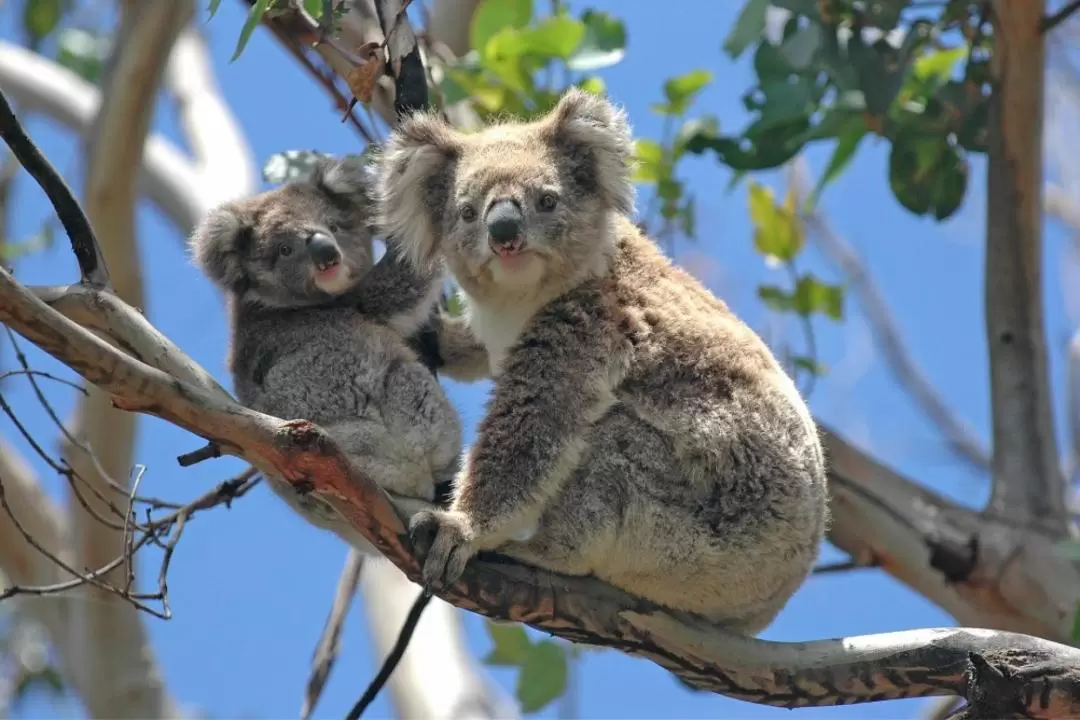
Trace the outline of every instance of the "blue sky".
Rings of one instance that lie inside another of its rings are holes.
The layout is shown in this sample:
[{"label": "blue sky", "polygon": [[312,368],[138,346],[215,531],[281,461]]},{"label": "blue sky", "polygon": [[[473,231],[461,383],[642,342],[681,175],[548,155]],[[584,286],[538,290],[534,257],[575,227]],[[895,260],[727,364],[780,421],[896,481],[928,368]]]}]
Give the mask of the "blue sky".
[{"label": "blue sky", "polygon": [[[322,626],[346,549],[338,540],[305,524],[263,487],[232,507],[203,515],[188,529],[173,562],[170,584],[173,620],[145,619],[173,696],[216,717],[296,717],[312,650]],[[887,144],[865,141],[850,169],[825,193],[823,205],[836,231],[857,247],[892,308],[911,352],[952,407],[985,439],[989,433],[988,375],[982,313],[982,240],[985,206],[984,163],[976,159],[964,208],[946,224],[913,217],[899,206],[886,188]],[[890,375],[875,348],[858,307],[849,300],[845,322],[815,321],[820,360],[832,369],[809,398],[816,416],[898,470],[954,498],[981,504],[987,495],[987,481],[954,457]],[[642,0],[570,1],[573,11],[589,6],[617,13],[628,25],[629,50],[624,62],[603,72],[610,96],[627,107],[637,134],[658,139],[662,120],[648,111],[666,77],[702,67],[715,74],[692,111],[716,114],[724,130],[734,130],[746,122],[739,96],[753,84],[748,59],[732,64],[719,47],[742,1],[684,0],[659,4]],[[356,152],[356,135],[338,121],[330,102],[263,29],[256,31],[240,61],[228,64],[244,17],[239,3],[226,1],[207,28],[219,81],[260,162],[284,149],[316,149],[333,153]],[[753,251],[744,185],[728,194],[729,172],[708,158],[690,158],[679,171],[697,197],[698,241],[677,246],[677,259],[705,271],[699,275],[756,329],[765,330],[769,319],[755,292],[759,282],[784,282]],[[763,637],[791,641],[953,624],[945,613],[879,570],[811,577]],[[145,201],[137,215],[151,321],[225,383],[226,318],[220,296],[185,258],[180,235]],[[781,717],[785,712],[682,689],[669,674],[650,662],[609,651],[584,654],[578,682],[581,718]],[[200,445],[200,440],[157,419],[141,420],[136,459],[148,467],[143,488],[157,496],[192,498],[244,467],[230,458],[181,469],[173,458]],[[343,650],[320,705],[320,717],[341,717],[378,668],[367,643],[365,622],[357,600],[344,635]],[[1049,225],[1045,269],[1053,380],[1061,398],[1064,378],[1061,350],[1070,328],[1062,303],[1059,267],[1063,238],[1059,228]],[[48,121],[34,118],[28,129],[76,189],[84,171],[74,138]],[[62,237],[51,251],[20,262],[16,271],[23,283],[73,282],[77,270]],[[799,718],[897,718],[917,716],[927,701],[906,701],[844,708],[799,710]],[[25,175],[18,187],[12,239],[36,233],[50,209]],[[489,386],[447,383],[448,393],[464,417],[469,442]],[[4,390],[40,439],[56,435],[20,382]],[[78,708],[36,697],[21,711],[24,717],[78,717]],[[489,648],[481,617],[466,615],[468,643],[478,655]],[[153,127],[182,144],[168,103],[162,102]],[[802,268],[837,281],[838,273],[810,249]],[[0,13],[0,36],[11,40],[16,12],[10,3]],[[50,495],[63,499],[61,482],[35,461]],[[824,169],[828,147],[808,154],[814,174]],[[31,347],[33,363],[43,370],[63,368]],[[385,692],[370,711],[370,717],[388,717],[390,708]],[[515,672],[498,670],[491,675],[513,693]],[[798,348],[799,336],[790,325],[785,336]],[[0,434],[16,437],[5,418]],[[822,561],[842,559],[827,547]],[[66,414],[72,405],[69,397],[57,405]],[[4,366],[14,361],[4,344]],[[758,179],[776,184],[771,172]]]}]

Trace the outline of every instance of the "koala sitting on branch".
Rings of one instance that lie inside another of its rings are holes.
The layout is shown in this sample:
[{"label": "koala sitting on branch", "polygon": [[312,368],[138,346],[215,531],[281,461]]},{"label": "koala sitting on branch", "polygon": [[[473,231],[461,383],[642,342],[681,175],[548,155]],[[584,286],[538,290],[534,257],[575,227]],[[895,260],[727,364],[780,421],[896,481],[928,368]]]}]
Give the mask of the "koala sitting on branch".
[{"label": "koala sitting on branch", "polygon": [[[499,123],[472,134],[458,133],[434,114],[414,115],[394,132],[379,161],[378,222],[417,268],[428,273],[443,260],[463,292],[468,327],[487,352],[495,387],[474,443],[461,464],[450,509],[419,512],[411,521],[427,584],[453,583],[476,552],[492,550],[558,573],[594,576],[672,609],[696,613],[738,633],[755,634],[767,627],[810,573],[828,522],[825,463],[816,425],[798,391],[761,338],[688,273],[674,266],[633,224],[632,141],[625,113],[602,98],[572,88],[549,114],[536,121]],[[451,378],[461,376],[451,362],[440,370]]]},{"label": "koala sitting on branch", "polygon": [[[286,419],[306,419],[323,426],[358,470],[387,490],[406,518],[418,509],[431,508],[439,485],[449,484],[458,468],[461,446],[461,422],[435,376],[406,342],[427,322],[442,290],[442,273],[433,267],[419,272],[389,248],[377,265],[373,263],[371,168],[358,158],[337,160],[319,159],[311,175],[246,199],[227,203],[212,211],[193,233],[190,242],[196,263],[227,295],[231,327],[230,366],[238,399],[253,409]],[[273,490],[306,519],[369,554],[378,554],[368,541],[329,506],[313,496],[298,494],[288,482],[267,478]]]}]

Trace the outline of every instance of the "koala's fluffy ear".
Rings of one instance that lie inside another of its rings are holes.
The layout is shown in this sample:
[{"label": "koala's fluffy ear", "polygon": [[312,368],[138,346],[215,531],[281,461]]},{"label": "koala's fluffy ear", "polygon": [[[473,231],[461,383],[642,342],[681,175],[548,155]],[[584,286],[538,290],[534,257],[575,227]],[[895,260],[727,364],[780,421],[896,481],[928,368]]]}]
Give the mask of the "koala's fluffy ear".
[{"label": "koala's fluffy ear", "polygon": [[605,98],[571,86],[546,118],[548,140],[558,148],[563,160],[572,164],[572,175],[584,191],[600,194],[612,208],[629,216],[634,213],[635,191],[631,178],[631,165],[633,158],[632,132],[625,112]]},{"label": "koala's fluffy ear", "polygon": [[189,239],[189,245],[194,261],[211,280],[227,291],[240,292],[247,281],[242,259],[249,252],[253,229],[244,223],[234,209],[227,205],[212,210],[195,229]]},{"label": "koala's fluffy ear", "polygon": [[372,190],[376,180],[373,168],[369,161],[359,156],[346,156],[341,158],[320,158],[316,163],[311,176],[314,184],[330,195],[345,199],[355,204],[359,210],[366,211],[372,206]]},{"label": "koala's fluffy ear", "polygon": [[380,155],[377,172],[378,180],[376,191],[377,223],[388,242],[395,244],[402,255],[417,268],[427,270],[438,262],[438,246],[441,222],[451,197],[454,172],[461,150],[460,136],[436,114],[432,113],[415,113],[403,121],[387,141]]}]

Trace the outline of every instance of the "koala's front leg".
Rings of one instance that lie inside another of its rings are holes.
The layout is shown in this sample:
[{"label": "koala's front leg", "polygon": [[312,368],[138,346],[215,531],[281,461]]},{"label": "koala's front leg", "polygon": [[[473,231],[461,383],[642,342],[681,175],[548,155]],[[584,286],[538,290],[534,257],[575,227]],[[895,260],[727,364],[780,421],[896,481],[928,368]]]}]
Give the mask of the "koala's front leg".
[{"label": "koala's front leg", "polygon": [[442,270],[435,268],[419,271],[402,258],[392,243],[388,243],[386,253],[357,286],[342,299],[354,304],[366,318],[388,325],[403,336],[409,336],[423,325],[428,318],[442,290]]},{"label": "koala's front leg", "polygon": [[579,462],[587,429],[615,403],[613,391],[626,355],[599,302],[584,302],[556,301],[533,319],[512,349],[494,389],[495,393],[455,483],[455,495],[450,510],[417,513],[410,524],[414,543],[424,559],[423,576],[426,584],[452,583],[460,577],[468,560],[479,551],[494,549],[511,539],[523,540],[535,532],[540,516]]}]

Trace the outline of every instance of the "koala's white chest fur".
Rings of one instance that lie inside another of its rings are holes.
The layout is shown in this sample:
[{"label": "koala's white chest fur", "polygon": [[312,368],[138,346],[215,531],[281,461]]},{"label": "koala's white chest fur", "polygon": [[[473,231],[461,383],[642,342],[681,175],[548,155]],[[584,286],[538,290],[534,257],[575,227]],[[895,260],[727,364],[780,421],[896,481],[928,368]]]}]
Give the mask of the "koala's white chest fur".
[{"label": "koala's white chest fur", "polygon": [[501,305],[480,303],[465,295],[467,314],[470,329],[488,352],[493,377],[499,374],[508,350],[516,341],[527,323],[538,309],[533,303],[522,303]]}]

